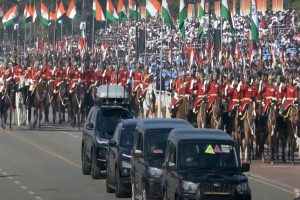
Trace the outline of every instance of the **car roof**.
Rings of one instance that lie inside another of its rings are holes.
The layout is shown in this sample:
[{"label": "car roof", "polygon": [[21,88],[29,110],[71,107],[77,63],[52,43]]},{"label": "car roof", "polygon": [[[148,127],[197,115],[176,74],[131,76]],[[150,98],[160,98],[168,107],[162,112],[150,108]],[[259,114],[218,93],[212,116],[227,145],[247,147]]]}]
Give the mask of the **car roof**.
[{"label": "car roof", "polygon": [[143,119],[137,122],[137,129],[138,129],[143,133],[150,129],[171,129],[183,127],[188,127],[192,128],[193,126],[188,122],[184,120],[180,119],[174,119],[160,118],[157,118],[153,119]]},{"label": "car roof", "polygon": [[132,119],[125,119],[121,121],[123,122],[121,122],[123,125],[124,126],[130,125],[128,126],[133,125],[134,125],[138,123],[138,121],[142,120],[138,118],[134,118]]},{"label": "car roof", "polygon": [[170,140],[176,144],[183,141],[200,140],[214,140],[230,142],[234,143],[234,140],[225,132],[221,130],[215,129],[208,129],[190,128],[176,128],[171,131],[168,137],[168,140]]}]

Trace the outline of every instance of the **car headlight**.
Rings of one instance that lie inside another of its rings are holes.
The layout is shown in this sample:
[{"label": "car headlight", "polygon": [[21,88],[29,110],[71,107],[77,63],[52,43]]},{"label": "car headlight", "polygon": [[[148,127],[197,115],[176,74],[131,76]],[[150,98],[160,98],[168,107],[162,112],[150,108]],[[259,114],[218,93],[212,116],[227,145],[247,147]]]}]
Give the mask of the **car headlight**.
[{"label": "car headlight", "polygon": [[127,161],[123,161],[121,162],[122,168],[125,168],[130,169],[131,167],[131,163]]},{"label": "car headlight", "polygon": [[248,183],[240,183],[242,184],[238,184],[236,187],[237,192],[241,194],[242,194],[248,191]]},{"label": "car headlight", "polygon": [[191,182],[186,181],[182,181],[182,188],[184,193],[196,193],[198,186],[198,184]]},{"label": "car headlight", "polygon": [[156,178],[160,178],[162,174],[162,170],[157,168],[150,167],[148,168],[148,172],[150,176],[151,177]]}]

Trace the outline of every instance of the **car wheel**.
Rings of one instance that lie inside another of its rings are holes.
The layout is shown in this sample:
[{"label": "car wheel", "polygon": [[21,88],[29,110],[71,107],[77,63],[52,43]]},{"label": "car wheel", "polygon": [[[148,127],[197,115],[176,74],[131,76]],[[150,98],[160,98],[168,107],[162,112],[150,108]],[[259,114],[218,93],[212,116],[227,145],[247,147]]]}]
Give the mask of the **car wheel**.
[{"label": "car wheel", "polygon": [[124,197],[124,188],[122,184],[121,185],[120,176],[119,169],[116,169],[116,179],[115,184],[116,182],[116,187],[115,196],[118,198]]},{"label": "car wheel", "polygon": [[91,175],[93,179],[99,179],[101,175],[101,172],[99,166],[97,164],[97,159],[95,155],[94,156],[94,152],[92,152],[92,164],[91,171]]},{"label": "car wheel", "polygon": [[82,171],[83,175],[90,175],[91,173],[91,167],[92,169],[91,163],[88,162],[87,159],[86,155],[84,153],[84,147],[82,147],[81,154],[81,155]]},{"label": "car wheel", "polygon": [[109,179],[109,175],[107,175],[106,180],[106,192],[109,193],[113,193],[114,191],[114,189],[109,186],[110,182]]}]

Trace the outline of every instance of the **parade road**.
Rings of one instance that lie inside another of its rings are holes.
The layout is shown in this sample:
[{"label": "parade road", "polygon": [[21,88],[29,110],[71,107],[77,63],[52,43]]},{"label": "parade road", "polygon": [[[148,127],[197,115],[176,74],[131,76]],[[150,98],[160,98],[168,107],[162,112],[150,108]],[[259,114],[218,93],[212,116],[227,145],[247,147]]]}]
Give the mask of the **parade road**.
[{"label": "parade road", "polygon": [[[115,195],[106,193],[105,184],[105,179],[94,180],[89,176],[82,175],[81,170],[80,148],[81,142],[81,132],[75,129],[63,127],[50,127],[43,127],[39,130],[29,130],[26,128],[20,128],[14,127],[13,130],[0,130],[0,200],[54,200],[58,199],[63,200],[96,200],[115,199]],[[249,178],[252,191],[253,200],[291,200],[293,197],[293,188],[286,184],[276,181],[277,179],[270,177],[266,177],[250,172]],[[275,169],[289,171],[289,166]],[[290,166],[299,171],[299,166]],[[299,173],[293,175],[299,177]],[[264,165],[264,169],[269,166]],[[280,176],[280,172],[278,172],[277,176]],[[285,179],[282,176],[280,180]]]}]

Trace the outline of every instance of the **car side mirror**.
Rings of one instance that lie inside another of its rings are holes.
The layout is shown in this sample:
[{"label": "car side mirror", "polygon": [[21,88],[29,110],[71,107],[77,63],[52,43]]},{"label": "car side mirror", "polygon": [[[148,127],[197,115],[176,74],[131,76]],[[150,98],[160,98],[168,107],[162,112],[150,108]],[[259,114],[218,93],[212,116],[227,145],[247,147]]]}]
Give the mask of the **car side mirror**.
[{"label": "car side mirror", "polygon": [[241,170],[243,172],[249,172],[250,170],[250,163],[242,163]]},{"label": "car side mirror", "polygon": [[133,156],[137,158],[143,158],[143,152],[140,150],[135,149],[133,152]]},{"label": "car side mirror", "polygon": [[171,162],[167,162],[166,166],[167,170],[171,171],[175,171],[176,169],[175,163]]},{"label": "car side mirror", "polygon": [[110,147],[116,147],[117,146],[117,142],[115,141],[110,140],[108,144],[109,144]]},{"label": "car side mirror", "polygon": [[94,124],[90,123],[86,125],[87,130],[94,130]]}]

